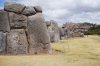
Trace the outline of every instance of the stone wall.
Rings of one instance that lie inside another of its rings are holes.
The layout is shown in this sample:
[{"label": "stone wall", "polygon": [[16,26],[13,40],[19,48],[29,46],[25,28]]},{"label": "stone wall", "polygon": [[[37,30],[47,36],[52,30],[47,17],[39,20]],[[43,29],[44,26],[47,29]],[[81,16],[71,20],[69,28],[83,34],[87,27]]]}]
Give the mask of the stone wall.
[{"label": "stone wall", "polygon": [[44,18],[42,14],[42,8],[39,6],[27,6],[20,4],[16,3],[12,3],[6,2],[4,6],[4,10],[0,10],[0,54],[15,54],[13,55],[22,54],[34,54],[47,53],[51,53],[50,39],[49,34],[47,30],[46,24],[43,22],[45,22]]},{"label": "stone wall", "polygon": [[90,28],[95,26],[95,24],[85,22],[83,23],[78,23],[68,22],[64,24],[63,23],[63,27],[65,31],[65,37],[67,38],[80,37],[84,37],[84,33],[86,33]]}]

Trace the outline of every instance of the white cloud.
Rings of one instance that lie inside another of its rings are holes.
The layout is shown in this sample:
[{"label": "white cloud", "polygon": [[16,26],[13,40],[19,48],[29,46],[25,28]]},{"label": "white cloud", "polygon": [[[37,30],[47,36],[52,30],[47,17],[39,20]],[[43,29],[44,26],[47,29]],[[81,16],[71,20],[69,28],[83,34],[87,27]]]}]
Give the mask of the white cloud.
[{"label": "white cloud", "polygon": [[21,3],[29,6],[40,5],[43,9],[43,13],[45,17],[46,20],[51,20],[51,19],[55,20],[60,23],[63,23],[68,21],[71,22],[69,21],[78,22],[84,22],[82,21],[88,22],[99,23],[100,25],[100,11],[99,13],[100,9],[100,0],[7,0],[10,1]]}]

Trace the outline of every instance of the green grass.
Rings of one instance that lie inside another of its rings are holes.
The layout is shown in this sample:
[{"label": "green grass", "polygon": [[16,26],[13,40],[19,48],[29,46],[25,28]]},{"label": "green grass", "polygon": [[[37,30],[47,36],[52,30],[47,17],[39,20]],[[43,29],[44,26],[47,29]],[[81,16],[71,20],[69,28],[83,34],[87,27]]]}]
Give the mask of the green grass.
[{"label": "green grass", "polygon": [[61,42],[56,43],[52,43],[52,46],[53,50],[56,50],[56,52],[54,51],[53,53],[55,54],[49,55],[38,55],[22,56],[0,56],[0,66],[100,66],[100,37],[96,36],[87,36],[89,37],[79,38],[72,38],[60,41]]}]

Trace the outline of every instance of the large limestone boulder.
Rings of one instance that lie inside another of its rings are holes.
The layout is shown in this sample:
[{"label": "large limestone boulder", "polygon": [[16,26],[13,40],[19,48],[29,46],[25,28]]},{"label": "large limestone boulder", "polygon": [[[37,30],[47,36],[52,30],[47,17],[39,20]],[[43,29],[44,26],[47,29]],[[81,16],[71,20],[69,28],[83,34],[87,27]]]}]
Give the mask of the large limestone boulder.
[{"label": "large limestone boulder", "polygon": [[55,35],[54,36],[54,42],[59,42],[60,40],[59,28],[57,23],[56,22],[52,22],[53,26],[53,30]]},{"label": "large limestone boulder", "polygon": [[57,23],[55,21],[51,20],[50,22],[46,23],[48,28],[49,34],[51,41],[52,42],[59,42],[60,40],[59,28]]},{"label": "large limestone boulder", "polygon": [[55,35],[54,31],[49,31],[50,39],[51,42],[55,42]]},{"label": "large limestone boulder", "polygon": [[10,31],[9,20],[8,16],[8,12],[1,10],[0,11],[0,31],[5,32],[9,32]]},{"label": "large limestone boulder", "polygon": [[63,38],[64,40],[65,34],[65,32],[63,28],[61,27],[59,27],[59,32],[61,41]]},{"label": "large limestone boulder", "polygon": [[52,29],[51,22],[49,21],[44,22],[46,23],[47,29],[49,33],[51,43],[52,42],[54,42],[54,36],[55,34],[53,30]]},{"label": "large limestone boulder", "polygon": [[38,13],[32,16],[29,16],[28,19],[28,34],[30,46],[30,53],[33,53],[34,54],[46,52],[46,53],[50,52],[51,48],[50,43],[50,37],[49,37],[46,25],[44,22],[45,22],[43,17],[42,13]]},{"label": "large limestone boulder", "polygon": [[11,12],[9,14],[10,24],[11,28],[26,28],[27,26],[27,17],[23,15],[19,14],[16,14]]},{"label": "large limestone boulder", "polygon": [[10,54],[27,54],[28,52],[28,45],[29,47],[27,40],[26,34],[24,30],[25,29],[13,29],[15,30],[11,30],[11,32],[7,34],[7,53]]},{"label": "large limestone boulder", "polygon": [[6,34],[2,32],[0,32],[0,54],[5,54],[6,52]]},{"label": "large limestone boulder", "polygon": [[36,14],[36,11],[35,11],[34,7],[30,6],[31,7],[27,7],[23,10],[22,14],[24,15],[29,16]]},{"label": "large limestone boulder", "polygon": [[54,38],[55,34],[53,30],[52,31],[52,26],[50,26],[50,22],[45,23],[47,24],[47,28],[49,33],[51,43],[52,42],[54,42]]},{"label": "large limestone boulder", "polygon": [[35,11],[38,13],[42,13],[42,8],[39,6],[34,6]]},{"label": "large limestone boulder", "polygon": [[6,2],[5,2],[4,6],[4,10],[5,10],[10,12],[21,13],[25,7],[24,5],[16,3]]}]

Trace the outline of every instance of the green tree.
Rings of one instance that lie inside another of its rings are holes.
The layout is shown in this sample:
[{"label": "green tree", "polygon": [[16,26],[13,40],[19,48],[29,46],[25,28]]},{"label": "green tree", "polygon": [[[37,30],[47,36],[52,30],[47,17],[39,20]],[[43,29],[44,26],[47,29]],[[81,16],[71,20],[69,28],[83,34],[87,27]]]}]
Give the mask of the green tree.
[{"label": "green tree", "polygon": [[99,35],[100,35],[100,25],[98,25],[96,26],[91,28],[84,34],[87,35],[96,35],[94,34]]}]

